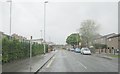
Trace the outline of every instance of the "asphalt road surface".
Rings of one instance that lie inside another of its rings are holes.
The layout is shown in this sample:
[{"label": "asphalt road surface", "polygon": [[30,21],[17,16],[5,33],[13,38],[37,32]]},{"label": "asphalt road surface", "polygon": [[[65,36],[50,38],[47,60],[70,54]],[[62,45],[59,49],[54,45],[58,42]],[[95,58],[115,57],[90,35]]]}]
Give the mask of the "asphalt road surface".
[{"label": "asphalt road surface", "polygon": [[82,54],[69,51],[65,50],[56,50],[56,53],[54,57],[38,72],[118,72],[118,63],[116,62],[114,62],[111,60],[106,59],[94,56],[95,55],[82,55]]}]

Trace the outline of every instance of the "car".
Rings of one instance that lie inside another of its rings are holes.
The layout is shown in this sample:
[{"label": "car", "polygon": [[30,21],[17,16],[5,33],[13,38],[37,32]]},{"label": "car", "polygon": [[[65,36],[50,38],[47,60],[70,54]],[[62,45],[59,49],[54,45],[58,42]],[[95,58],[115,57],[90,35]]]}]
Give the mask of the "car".
[{"label": "car", "polygon": [[86,47],[81,49],[81,54],[87,54],[91,55],[91,52],[89,48]]},{"label": "car", "polygon": [[74,51],[74,48],[70,48],[70,51]]},{"label": "car", "polygon": [[70,51],[70,48],[66,48],[66,50]]},{"label": "car", "polygon": [[74,51],[77,53],[80,53],[80,48],[76,48]]},{"label": "car", "polygon": [[57,50],[55,49],[54,47],[53,51]]}]

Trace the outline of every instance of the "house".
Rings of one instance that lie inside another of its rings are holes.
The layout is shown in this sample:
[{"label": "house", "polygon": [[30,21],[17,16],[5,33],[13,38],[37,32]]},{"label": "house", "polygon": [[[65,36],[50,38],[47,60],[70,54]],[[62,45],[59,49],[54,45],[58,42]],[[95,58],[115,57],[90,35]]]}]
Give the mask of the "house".
[{"label": "house", "polygon": [[120,43],[120,33],[118,34],[107,38],[107,48],[109,52],[110,53],[114,53],[112,52],[117,51],[117,49],[120,49],[120,45],[119,47]]},{"label": "house", "polygon": [[94,43],[100,44],[104,44],[107,45],[107,38],[113,36],[117,34],[114,33],[113,33],[99,37],[94,40]]},{"label": "house", "polygon": [[[105,46],[109,45],[106,43],[108,43],[107,40],[108,38],[116,35],[115,33],[113,33],[99,37],[94,40],[94,44],[98,44],[107,45]],[[96,52],[103,52],[107,53],[108,52],[106,48],[102,49],[101,50],[102,46],[101,48],[96,50]]]}]

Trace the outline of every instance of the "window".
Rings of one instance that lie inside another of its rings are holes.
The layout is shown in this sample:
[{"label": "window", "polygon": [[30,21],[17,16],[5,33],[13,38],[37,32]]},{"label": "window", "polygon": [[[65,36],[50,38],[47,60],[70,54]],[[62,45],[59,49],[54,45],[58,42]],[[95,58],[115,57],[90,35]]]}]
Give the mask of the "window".
[{"label": "window", "polygon": [[114,47],[111,48],[114,49]]}]

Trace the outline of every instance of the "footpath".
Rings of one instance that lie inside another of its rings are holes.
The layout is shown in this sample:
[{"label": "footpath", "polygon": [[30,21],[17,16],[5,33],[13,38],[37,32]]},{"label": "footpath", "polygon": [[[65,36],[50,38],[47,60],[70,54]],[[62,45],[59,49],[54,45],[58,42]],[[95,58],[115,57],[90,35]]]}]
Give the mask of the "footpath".
[{"label": "footpath", "polygon": [[29,58],[24,60],[20,60],[16,62],[9,63],[2,65],[2,72],[36,72],[41,68],[55,55],[55,51],[51,51],[51,52],[44,54],[46,55],[42,54],[44,55],[40,55],[33,57],[32,58],[31,62]]},{"label": "footpath", "polygon": [[118,62],[118,54],[114,55],[114,54],[102,53],[98,54],[100,53],[95,53],[94,56],[106,59],[111,60],[115,62]]}]

